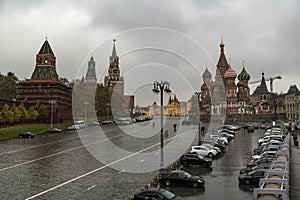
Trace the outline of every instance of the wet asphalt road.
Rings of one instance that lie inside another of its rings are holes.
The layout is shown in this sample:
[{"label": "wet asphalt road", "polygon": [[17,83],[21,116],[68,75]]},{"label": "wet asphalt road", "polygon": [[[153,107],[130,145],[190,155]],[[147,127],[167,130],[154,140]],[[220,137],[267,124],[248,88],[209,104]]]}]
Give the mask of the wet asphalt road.
[{"label": "wet asphalt road", "polygon": [[[79,133],[72,131],[59,134],[42,134],[33,139],[13,139],[0,142],[0,178],[1,184],[0,195],[1,199],[91,199],[127,199],[129,195],[137,191],[150,181],[157,172],[151,169],[159,169],[159,133],[158,120],[154,128],[151,121],[122,127],[107,126],[102,128],[92,127],[82,129]],[[259,136],[257,129],[255,133],[237,133],[235,138],[228,146],[225,154],[214,161],[211,169],[196,168],[188,168],[187,171],[204,176],[206,180],[205,190],[181,187],[171,187],[170,190],[188,199],[252,199],[252,193],[239,188],[237,178],[239,170],[246,165],[252,151],[257,145],[256,141]],[[192,141],[196,141],[195,134],[196,127],[188,126],[181,126],[175,134],[171,126],[175,121],[165,124],[170,133],[165,145],[169,145],[164,153],[166,165],[187,149],[182,143],[188,144]],[[126,151],[120,153],[110,144]],[[145,172],[143,173],[126,173],[128,172]],[[176,133],[177,137],[172,139]]]}]

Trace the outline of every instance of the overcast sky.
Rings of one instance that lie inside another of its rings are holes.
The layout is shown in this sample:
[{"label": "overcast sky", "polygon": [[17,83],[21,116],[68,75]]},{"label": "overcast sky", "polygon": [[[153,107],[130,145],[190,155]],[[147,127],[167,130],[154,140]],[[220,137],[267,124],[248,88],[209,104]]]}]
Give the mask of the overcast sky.
[{"label": "overcast sky", "polygon": [[[282,89],[285,93],[291,84],[300,85],[299,77],[300,29],[300,1],[294,0],[251,0],[237,1],[171,0],[167,1],[157,0],[96,0],[92,1],[70,0],[61,1],[57,0],[6,0],[0,0],[0,71],[3,75],[10,71],[14,72],[20,79],[30,78],[34,68],[36,55],[47,36],[57,60],[57,71],[61,77],[66,77],[70,80],[81,77],[85,74],[88,60],[90,56],[94,56],[96,63],[96,72],[100,83],[107,72],[108,61],[112,48],[112,39],[116,38],[117,51],[120,57],[120,65],[121,71],[125,78],[125,93],[136,95],[136,105],[148,105],[159,99],[151,91],[153,81],[168,80],[171,84],[171,90],[176,94],[180,101],[187,101],[195,90],[199,90],[202,83],[201,75],[205,69],[206,65],[214,77],[219,53],[219,46],[221,35],[225,43],[225,53],[228,61],[230,57],[232,68],[239,74],[242,69],[242,61],[245,60],[245,66],[251,77],[251,81],[260,80],[262,71],[269,77],[280,75],[282,80],[274,80],[274,91],[279,93]],[[251,94],[257,85],[253,84],[251,88]]]}]

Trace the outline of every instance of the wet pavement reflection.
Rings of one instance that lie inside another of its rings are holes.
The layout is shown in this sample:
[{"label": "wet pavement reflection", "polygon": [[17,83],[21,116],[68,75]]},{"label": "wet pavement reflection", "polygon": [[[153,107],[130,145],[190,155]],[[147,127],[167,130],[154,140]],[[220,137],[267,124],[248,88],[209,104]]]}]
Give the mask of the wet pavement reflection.
[{"label": "wet pavement reflection", "polygon": [[221,156],[213,161],[213,164],[211,168],[191,167],[186,167],[182,169],[194,175],[199,175],[204,177],[206,182],[205,188],[201,189],[197,188],[191,188],[174,186],[166,188],[174,193],[183,197],[187,200],[193,200],[200,199],[211,200],[232,199],[236,200],[241,199],[252,199],[252,191],[255,185],[243,185],[239,184],[238,180],[239,170],[245,167],[249,160],[252,153],[253,149],[257,147],[257,141],[259,137],[263,134],[263,130],[256,129],[254,133],[247,133],[247,131],[243,132],[242,130],[237,131],[235,137],[226,148],[226,152]]}]

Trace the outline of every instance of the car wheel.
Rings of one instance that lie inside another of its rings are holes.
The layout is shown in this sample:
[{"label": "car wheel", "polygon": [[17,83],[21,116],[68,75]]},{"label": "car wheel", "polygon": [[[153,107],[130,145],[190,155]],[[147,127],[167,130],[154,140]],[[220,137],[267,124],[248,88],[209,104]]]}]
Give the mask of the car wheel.
[{"label": "car wheel", "polygon": [[170,186],[170,181],[166,180],[165,182],[165,186],[168,187]]},{"label": "car wheel", "polygon": [[212,152],[211,154],[210,152],[208,155],[209,158],[212,158],[213,156]]},{"label": "car wheel", "polygon": [[196,188],[197,186],[198,188],[198,183],[194,182],[192,183],[192,187]]},{"label": "car wheel", "polygon": [[246,180],[245,183],[246,184],[250,184],[250,180]]},{"label": "car wheel", "polygon": [[182,166],[183,165],[185,167],[189,166],[188,165],[188,163],[187,162],[183,162]]}]

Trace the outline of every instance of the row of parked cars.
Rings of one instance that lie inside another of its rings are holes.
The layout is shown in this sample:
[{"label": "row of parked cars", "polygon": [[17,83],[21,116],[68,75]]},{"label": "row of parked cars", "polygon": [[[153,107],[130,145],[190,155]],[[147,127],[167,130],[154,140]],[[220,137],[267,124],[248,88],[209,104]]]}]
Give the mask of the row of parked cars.
[{"label": "row of parked cars", "polygon": [[259,183],[260,179],[264,177],[267,169],[269,169],[269,165],[278,157],[278,152],[284,143],[283,142],[285,135],[282,129],[279,127],[273,126],[275,127],[270,127],[266,129],[264,135],[258,139],[258,147],[254,149],[249,162],[246,167],[240,170],[240,174],[238,180],[240,184],[248,184],[246,185],[252,184],[256,185]]},{"label": "row of parked cars", "polygon": [[[214,135],[209,136],[203,140],[201,145],[191,146],[187,153],[183,154],[179,159],[179,163],[184,167],[195,166],[200,166],[205,168],[209,168],[213,163],[213,159],[218,157],[225,149],[230,140],[234,138],[235,134],[235,131],[239,129],[239,128],[231,126],[224,126]],[[205,179],[201,176],[195,176],[183,170],[175,170],[159,174],[158,180],[159,184],[168,187],[172,185],[178,185],[190,187],[200,188],[205,186]],[[178,196],[165,189],[161,188],[152,188],[135,194],[133,200],[146,199],[155,199],[159,200],[176,199],[183,199]]]}]

